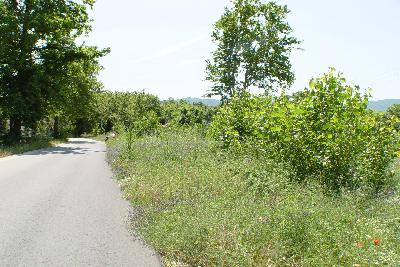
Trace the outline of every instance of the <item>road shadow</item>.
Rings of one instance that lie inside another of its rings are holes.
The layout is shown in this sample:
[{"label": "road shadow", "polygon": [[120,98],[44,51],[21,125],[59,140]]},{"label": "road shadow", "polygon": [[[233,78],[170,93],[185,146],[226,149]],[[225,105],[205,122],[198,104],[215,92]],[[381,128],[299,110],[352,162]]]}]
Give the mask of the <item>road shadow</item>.
[{"label": "road shadow", "polygon": [[81,155],[88,154],[88,152],[94,152],[90,150],[90,149],[78,147],[52,147],[50,148],[32,151],[25,153],[19,156],[29,155],[33,156],[46,155],[57,155],[55,154],[64,155]]},{"label": "road shadow", "polygon": [[80,140],[73,139],[69,139],[67,143],[57,146],[31,151],[18,155],[16,156],[24,156],[28,155],[29,156],[52,155],[86,155],[90,153],[105,153],[106,151],[92,145],[97,143],[96,141],[92,140],[78,139]]},{"label": "road shadow", "polygon": [[70,140],[66,143],[69,144],[77,145],[88,144],[96,144],[96,141],[86,140],[74,140],[68,139]]}]

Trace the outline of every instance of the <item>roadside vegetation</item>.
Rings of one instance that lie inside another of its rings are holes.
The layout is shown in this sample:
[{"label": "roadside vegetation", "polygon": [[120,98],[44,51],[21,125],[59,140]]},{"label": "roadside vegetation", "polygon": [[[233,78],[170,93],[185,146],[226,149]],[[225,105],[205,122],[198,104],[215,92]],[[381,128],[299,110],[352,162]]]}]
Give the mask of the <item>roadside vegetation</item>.
[{"label": "roadside vegetation", "polygon": [[[135,226],[147,242],[161,253],[167,266],[395,266],[400,262],[399,149],[399,116],[396,105],[385,113],[368,110],[369,92],[347,82],[343,74],[332,68],[322,75],[311,79],[308,87],[291,95],[286,89],[294,80],[289,60],[291,51],[300,45],[286,21],[288,9],[272,2],[266,3],[257,0],[235,1],[215,25],[213,39],[217,47],[207,65],[207,78],[212,84],[209,94],[221,97],[222,105],[213,109],[176,102],[147,105],[132,105],[128,116],[132,121],[126,126],[125,118],[112,124],[125,126],[115,128],[118,136],[109,142],[109,160],[125,194],[137,211]],[[263,90],[261,94],[252,94],[254,88]],[[150,103],[151,96],[147,96],[145,103]]]},{"label": "roadside vegetation", "polygon": [[[77,38],[91,31],[87,11],[95,1],[85,1],[81,4],[71,1],[49,1],[49,8],[42,8],[40,1],[21,1],[21,5],[13,5],[13,1],[0,1],[0,29],[6,33],[0,40],[0,134],[3,138],[0,148],[0,156],[48,145],[51,138],[75,136],[115,136],[108,141],[108,158],[123,191],[136,210],[135,226],[143,238],[161,254],[167,266],[395,266],[400,262],[400,134],[400,106],[393,106],[386,112],[376,112],[368,109],[369,91],[347,82],[342,73],[332,68],[312,79],[306,89],[293,93],[288,91],[295,78],[290,61],[291,52],[301,46],[287,20],[289,9],[276,3],[257,0],[234,0],[214,26],[212,37],[216,48],[207,62],[206,79],[212,84],[207,94],[221,98],[221,105],[217,107],[172,100],[160,101],[156,96],[143,92],[111,92],[102,90],[97,75],[101,67],[97,61],[109,51],[76,44]],[[24,49],[14,48],[13,43],[21,43]],[[33,140],[43,136],[39,141],[25,142],[26,138]],[[68,23],[58,23],[66,15]],[[37,30],[23,31],[28,26]],[[42,19],[32,20],[32,14]]]},{"label": "roadside vegetation", "polygon": [[249,148],[239,151],[232,149],[219,149],[219,143],[205,138],[203,128],[164,128],[156,135],[135,139],[130,153],[126,149],[126,139],[121,135],[109,143],[109,157],[126,197],[138,212],[136,227],[148,243],[161,253],[167,266],[373,266],[396,266],[400,259],[399,210],[400,195],[398,189],[399,174],[397,165],[395,182],[391,187],[376,194],[360,190],[343,190],[340,195],[327,194],[324,188],[318,183],[297,183],[295,174],[287,164],[267,159],[269,154],[261,149]]},{"label": "roadside vegetation", "polygon": [[[399,162],[396,155],[399,149],[399,137],[396,127],[398,120],[390,113],[376,113],[367,109],[367,95],[362,95],[357,87],[347,86],[342,75],[332,70],[325,75],[310,82],[310,87],[290,97],[285,95],[277,97],[246,95],[231,98],[229,103],[216,109],[204,107],[208,112],[193,112],[182,120],[182,110],[188,110],[188,103],[161,103],[160,121],[166,122],[164,126],[157,124],[150,130],[148,121],[141,127],[138,119],[133,127],[133,135],[122,128],[117,137],[109,142],[109,160],[126,197],[138,212],[134,225],[149,244],[161,253],[167,266],[384,266],[395,266],[400,260]],[[176,112],[169,116],[171,104]],[[210,125],[208,113],[212,116]]]}]

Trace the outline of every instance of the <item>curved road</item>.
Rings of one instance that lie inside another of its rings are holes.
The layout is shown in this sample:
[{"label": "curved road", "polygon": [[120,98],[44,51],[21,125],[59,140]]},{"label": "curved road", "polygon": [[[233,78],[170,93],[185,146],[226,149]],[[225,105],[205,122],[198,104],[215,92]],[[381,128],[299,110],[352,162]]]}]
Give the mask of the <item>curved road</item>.
[{"label": "curved road", "polygon": [[71,139],[68,143],[52,148],[30,152],[25,154],[0,159],[0,266],[154,266],[161,266],[159,259],[153,251],[134,238],[128,227],[129,205],[122,199],[120,191],[115,181],[111,179],[111,173],[105,160],[105,143],[84,139]]}]

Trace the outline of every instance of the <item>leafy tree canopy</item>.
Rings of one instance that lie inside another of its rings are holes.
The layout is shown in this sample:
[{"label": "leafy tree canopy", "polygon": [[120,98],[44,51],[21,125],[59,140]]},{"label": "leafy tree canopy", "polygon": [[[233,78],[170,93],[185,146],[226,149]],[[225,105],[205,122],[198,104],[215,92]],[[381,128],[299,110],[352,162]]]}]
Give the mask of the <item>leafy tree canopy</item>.
[{"label": "leafy tree canopy", "polygon": [[217,47],[212,55],[212,59],[207,61],[207,80],[213,83],[208,96],[218,95],[224,101],[236,94],[248,90],[252,87],[263,89],[266,93],[290,86],[294,80],[294,74],[291,69],[290,58],[290,52],[299,45],[300,41],[292,36],[292,29],[286,20],[289,12],[287,6],[282,6],[272,2],[264,3],[259,0],[232,0],[233,8],[227,8],[222,17],[216,22],[214,31],[212,35],[213,40]]},{"label": "leafy tree canopy", "polygon": [[[4,113],[10,120],[10,136],[16,139],[21,138],[21,125],[34,129],[37,122],[62,102],[66,105],[72,101],[65,101],[67,95],[73,95],[75,90],[84,83],[93,82],[99,68],[97,59],[106,54],[109,50],[100,50],[95,47],[88,47],[84,44],[78,45],[76,41],[78,37],[88,33],[91,29],[89,16],[87,10],[93,6],[94,0],[75,1],[71,0],[0,0],[0,105]],[[84,99],[93,86],[80,87],[80,100]],[[80,103],[74,100],[74,106]],[[77,81],[78,75],[81,80]]]}]

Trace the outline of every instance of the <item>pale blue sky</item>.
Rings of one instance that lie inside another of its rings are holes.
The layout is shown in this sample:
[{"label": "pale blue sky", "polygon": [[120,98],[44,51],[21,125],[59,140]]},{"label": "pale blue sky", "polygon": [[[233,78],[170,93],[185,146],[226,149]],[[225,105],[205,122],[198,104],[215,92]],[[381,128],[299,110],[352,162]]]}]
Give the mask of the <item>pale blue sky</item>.
[{"label": "pale blue sky", "polygon": [[[205,74],[205,60],[209,58],[213,47],[211,40],[212,25],[221,15],[225,6],[229,6],[230,0],[98,0],[92,13],[94,21],[93,30],[87,42],[102,47],[111,47],[112,52],[101,61],[105,68],[99,77],[108,90],[130,91],[143,89],[164,99],[169,98],[200,97],[206,93],[207,84],[204,80]],[[288,5],[290,10],[289,21],[294,30],[296,36],[304,41],[302,45],[303,51],[294,52],[292,61],[296,75],[296,80],[292,90],[299,90],[307,85],[310,78],[324,72],[331,66],[342,71],[349,80],[365,88],[369,87],[373,88],[373,99],[400,98],[400,0],[330,0],[280,0],[276,2]]]}]

